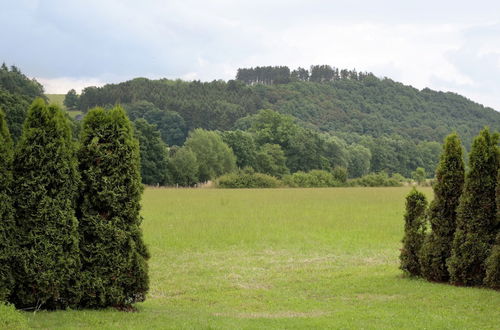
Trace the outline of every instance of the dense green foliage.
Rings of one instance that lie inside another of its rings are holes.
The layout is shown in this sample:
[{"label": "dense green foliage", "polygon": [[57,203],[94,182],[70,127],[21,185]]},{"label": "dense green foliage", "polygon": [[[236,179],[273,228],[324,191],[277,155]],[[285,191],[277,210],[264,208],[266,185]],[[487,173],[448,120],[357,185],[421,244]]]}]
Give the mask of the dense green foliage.
[{"label": "dense green foliage", "polygon": [[7,125],[4,112],[0,108],[0,266],[0,304],[7,298],[14,284],[14,280],[11,268],[12,258],[16,250],[13,234],[15,231],[13,208],[11,196],[12,180],[13,144]]},{"label": "dense green foliage", "polygon": [[170,182],[168,175],[168,146],[160,139],[160,132],[156,129],[156,125],[149,124],[145,119],[139,118],[134,123],[135,131],[134,129],[135,136],[139,142],[141,163],[141,174],[142,182],[149,185],[165,185]]},{"label": "dense green foliage", "polygon": [[42,99],[36,99],[29,110],[20,140],[15,151],[13,170],[14,179],[13,192],[16,215],[16,234],[19,245],[19,250],[14,262],[16,286],[12,293],[11,301],[19,308],[64,308],[75,305],[80,295],[79,285],[76,279],[80,265],[78,243],[78,222],[75,216],[75,200],[79,182],[74,144],[71,135],[71,131],[63,111],[56,106],[47,106]]},{"label": "dense green foliage", "polygon": [[498,147],[499,138],[498,133],[491,134],[488,128],[484,128],[474,140],[469,159],[469,169],[466,176],[463,193],[460,198],[459,206],[457,211],[456,228],[452,245],[452,253],[448,263],[451,283],[462,285],[481,285],[485,276],[485,261],[489,255],[496,235],[497,215],[495,196],[497,181],[497,175],[500,163],[500,153]]},{"label": "dense green foliage", "polygon": [[497,234],[496,238],[495,243],[491,251],[491,253],[486,262],[486,274],[485,278],[484,283],[488,286],[495,289],[500,289],[500,169],[499,169],[497,178],[496,195],[497,216],[496,217],[496,230]]},{"label": "dense green foliage", "polygon": [[[417,167],[423,167],[427,173],[433,173],[440,153],[440,143],[450,131],[455,130],[468,142],[486,124],[500,128],[500,114],[453,93],[436,92],[426,89],[421,91],[385,78],[381,80],[372,74],[338,69],[320,65],[307,70],[301,68],[291,71],[285,67],[264,67],[252,69],[240,69],[238,73],[240,80],[214,81],[209,83],[162,80],[151,80],[140,78],[118,84],[112,84],[101,87],[88,87],[82,93],[79,107],[84,110],[97,105],[103,106],[123,103],[132,119],[141,117],[158,126],[164,141],[169,145],[181,145],[189,130],[196,128],[225,131],[237,129],[248,130],[253,133],[257,146],[268,143],[281,145],[287,159],[286,164],[291,172],[319,169],[330,170],[337,166],[348,167],[349,177],[358,177],[373,172],[400,173],[408,178]],[[250,118],[262,108],[293,116],[297,119],[286,120],[268,113],[259,117],[270,120],[266,123],[252,125]],[[334,157],[327,151],[334,149],[329,146],[330,136],[338,137],[341,153]],[[238,158],[238,167],[251,166],[246,158],[239,159],[238,151],[234,151]],[[286,129],[280,131],[272,130],[276,127]],[[279,126],[275,119],[283,121]]]},{"label": "dense green foliage", "polygon": [[486,261],[486,275],[484,281],[485,285],[494,289],[500,290],[500,231],[497,235],[495,244],[492,249],[490,255]]},{"label": "dense green foliage", "polygon": [[183,144],[187,136],[187,127],[185,121],[177,112],[165,110],[161,110],[152,103],[145,101],[140,101],[125,105],[125,108],[131,120],[136,120],[140,118],[146,119],[148,122],[156,125],[160,133],[161,137],[166,144],[171,146],[175,145],[179,146]]},{"label": "dense green foliage", "polygon": [[277,144],[272,144],[266,143],[261,146],[258,150],[255,156],[255,161],[253,167],[259,172],[267,174],[276,177],[281,178],[290,172],[286,165],[286,161],[287,159],[284,152],[281,147]]},{"label": "dense green foliage", "polygon": [[342,185],[342,183],[334,178],[333,174],[323,170],[313,170],[307,173],[300,171],[294,173],[283,178],[284,183],[291,187],[302,187],[306,188],[317,187],[334,187]]},{"label": "dense green foliage", "polygon": [[140,157],[138,141],[134,138],[132,126],[123,109],[118,106],[109,111],[98,108],[91,110],[85,118],[81,138],[81,145],[78,153],[83,184],[78,213],[80,224],[79,228],[82,265],[82,295],[80,306],[93,307],[122,306],[144,300],[149,284],[147,262],[149,255],[142,238],[140,208],[140,199],[143,189],[141,182],[139,166]]},{"label": "dense green foliage", "polygon": [[282,182],[278,179],[272,176],[261,173],[255,172],[252,168],[248,168],[248,167],[232,173],[226,174],[222,176],[217,179],[217,186],[223,188],[276,188],[282,186]]},{"label": "dense green foliage", "polygon": [[79,98],[75,90],[73,89],[72,89],[68,91],[64,98],[63,103],[66,108],[72,110],[70,109],[75,109],[78,105]]},{"label": "dense green foliage", "polygon": [[424,194],[414,189],[406,196],[406,209],[403,245],[400,256],[400,268],[407,274],[411,276],[419,276],[420,274],[419,252],[425,237],[425,213],[427,206],[427,200]]},{"label": "dense green foliage", "polygon": [[420,255],[420,259],[422,276],[431,281],[436,281],[443,282],[448,281],[449,275],[446,263],[447,259],[451,256],[451,245],[454,236],[456,225],[457,210],[464,183],[464,166],[461,142],[457,134],[451,134],[445,140],[441,157],[440,162],[436,171],[435,183],[433,187],[434,191],[434,199],[430,204],[428,216],[432,231],[426,237]]},{"label": "dense green foliage", "polygon": [[185,143],[185,146],[193,151],[196,156],[198,167],[198,179],[203,182],[213,179],[223,174],[233,171],[236,167],[236,159],[233,152],[229,146],[223,142],[222,138],[217,132],[211,131],[207,131],[203,129],[196,129],[191,131],[188,138]]},{"label": "dense green foliage", "polygon": [[235,130],[233,131],[227,131],[221,132],[221,136],[223,140],[233,151],[236,157],[236,164],[239,168],[250,167],[255,167],[255,165],[257,154],[257,147],[252,134],[248,132],[240,130]]},{"label": "dense green foliage", "polygon": [[187,147],[182,147],[176,150],[174,155],[170,159],[169,164],[169,168],[171,175],[173,183],[177,184],[181,186],[192,186],[196,184],[199,180],[198,178],[199,168],[197,157],[195,153],[191,149]]},{"label": "dense green foliage", "polygon": [[0,108],[4,110],[7,115],[7,120],[12,137],[16,140],[20,137],[22,129],[27,113],[29,107],[32,101],[37,97],[45,98],[43,92],[43,87],[36,80],[32,80],[26,77],[17,67],[13,66],[9,69],[4,63],[0,68]]},{"label": "dense green foliage", "polygon": [[371,173],[358,178],[353,179],[348,182],[352,186],[377,187],[394,187],[401,186],[403,183],[404,177],[396,173],[390,176],[385,172],[380,172],[376,173]]}]

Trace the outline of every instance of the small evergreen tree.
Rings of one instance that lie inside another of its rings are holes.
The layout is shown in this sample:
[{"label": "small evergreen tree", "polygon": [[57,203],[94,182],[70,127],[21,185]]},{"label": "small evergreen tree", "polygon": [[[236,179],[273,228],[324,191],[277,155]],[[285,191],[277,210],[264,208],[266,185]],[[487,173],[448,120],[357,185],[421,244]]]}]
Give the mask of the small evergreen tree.
[{"label": "small evergreen tree", "polygon": [[17,307],[28,308],[65,308],[77,303],[79,296],[77,276],[80,264],[79,259],[77,223],[74,210],[79,181],[74,145],[72,141],[71,131],[62,110],[56,106],[47,106],[41,98],[34,101],[29,110],[20,140],[15,151],[13,168],[14,180],[13,191],[16,214],[16,232],[20,245],[15,264],[16,286],[12,296],[12,301]]},{"label": "small evergreen tree", "polygon": [[457,215],[457,225],[452,246],[452,254],[447,264],[451,283],[459,285],[482,285],[485,277],[485,261],[489,255],[495,238],[496,231],[496,209],[495,192],[499,165],[498,134],[491,134],[488,128],[484,128],[474,140],[470,154],[469,163],[469,169],[465,181],[463,193],[460,199]]},{"label": "small evergreen tree", "polygon": [[486,262],[486,275],[484,283],[488,286],[495,289],[500,289],[500,169],[497,176],[496,197],[497,213],[497,217],[496,230],[497,234],[495,244],[492,249],[491,253]]},{"label": "small evergreen tree", "polygon": [[425,238],[420,255],[420,259],[422,276],[431,281],[445,282],[449,280],[449,275],[446,263],[451,254],[451,244],[455,232],[456,222],[456,212],[462,192],[464,181],[464,165],[462,155],[462,148],[460,140],[457,134],[451,134],[446,138],[444,143],[440,161],[436,171],[436,181],[433,187],[434,193],[434,199],[429,206],[428,218],[432,228],[432,232]]},{"label": "small evergreen tree", "polygon": [[406,196],[406,206],[405,223],[403,243],[400,256],[400,268],[407,274],[411,276],[420,276],[420,267],[418,254],[421,248],[425,234],[425,213],[427,206],[427,200],[424,194],[414,189]]},{"label": "small evergreen tree", "polygon": [[11,267],[12,257],[15,250],[13,235],[15,229],[11,196],[12,176],[13,144],[8,128],[4,112],[0,108],[0,266],[0,303],[7,298],[14,284]]},{"label": "small evergreen tree", "polygon": [[143,241],[140,226],[142,219],[139,214],[140,208],[140,200],[143,189],[141,182],[139,163],[139,145],[133,134],[132,126],[122,107],[116,107],[109,111],[98,108],[92,110],[85,116],[81,137],[81,146],[79,151],[80,171],[82,175],[83,187],[79,203],[78,215],[80,220],[80,247],[82,263],[82,292],[81,306],[97,308],[111,306],[125,306],[145,299],[148,288],[148,276],[147,261],[149,254]]}]

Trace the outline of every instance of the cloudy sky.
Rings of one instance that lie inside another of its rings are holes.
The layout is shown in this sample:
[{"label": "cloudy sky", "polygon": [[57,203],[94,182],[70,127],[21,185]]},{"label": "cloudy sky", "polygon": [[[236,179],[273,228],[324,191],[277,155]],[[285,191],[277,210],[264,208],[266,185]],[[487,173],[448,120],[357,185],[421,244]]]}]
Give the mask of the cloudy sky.
[{"label": "cloudy sky", "polygon": [[23,72],[43,83],[47,93],[66,93],[71,87],[79,90],[84,86],[124,81],[133,77],[199,79],[205,81],[234,78],[237,68],[261,65],[283,65],[308,67],[312,64],[329,64],[333,66],[372,72],[417,87],[456,92],[500,111],[500,1],[394,0],[365,1],[351,0],[254,0],[250,1],[224,0],[157,0],[38,0],[0,0],[0,61],[20,67]]}]

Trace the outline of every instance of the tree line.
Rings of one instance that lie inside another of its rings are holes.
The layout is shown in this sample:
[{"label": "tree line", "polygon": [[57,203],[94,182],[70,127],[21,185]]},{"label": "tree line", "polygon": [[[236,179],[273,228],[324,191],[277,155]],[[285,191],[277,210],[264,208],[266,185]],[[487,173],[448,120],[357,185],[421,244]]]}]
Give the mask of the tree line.
[{"label": "tree line", "polygon": [[[420,276],[432,282],[448,282],[455,285],[476,286],[484,285],[496,289],[500,289],[500,163],[499,133],[491,133],[487,127],[474,139],[469,157],[469,167],[466,172],[463,160],[461,141],[455,133],[446,138],[439,165],[436,171],[436,182],[434,186],[434,199],[428,207],[425,194],[414,190],[406,198],[405,233],[400,258],[401,262],[400,267],[409,276]],[[426,233],[427,223],[430,223],[431,233]]]},{"label": "tree line", "polygon": [[84,120],[78,145],[73,138],[69,120],[58,106],[48,105],[40,97],[30,105],[19,141],[14,145],[6,121],[5,115],[0,109],[0,238],[0,301],[7,301],[19,308],[31,310],[43,309],[126,307],[135,302],[144,300],[148,289],[148,273],[147,262],[149,254],[143,241],[140,226],[142,220],[139,214],[142,189],[139,167],[139,145],[133,134],[132,125],[122,108],[116,107],[108,111],[98,107],[89,111]]},{"label": "tree line", "polygon": [[331,173],[335,171],[344,171],[346,178],[358,178],[373,172],[385,172],[395,176],[400,168],[406,169],[399,176],[410,177],[415,169],[421,167],[424,172],[431,173],[437,162],[440,150],[440,144],[435,142],[426,142],[415,144],[386,138],[382,140],[366,139],[357,142],[347,143],[344,139],[300,126],[293,117],[270,110],[261,110],[257,114],[243,118],[237,122],[234,130],[220,131],[210,131],[199,128],[191,131],[182,146],[168,146],[162,138],[162,132],[144,118],[135,118],[136,135],[141,143],[141,167],[143,182],[152,185],[174,185],[189,186],[209,180],[213,180],[222,175],[240,169],[250,168],[255,172],[269,175],[279,179],[298,172],[306,173],[315,170],[321,170]]},{"label": "tree line", "polygon": [[375,76],[371,73],[365,72],[359,72],[355,70],[341,69],[336,68],[329,65],[312,65],[309,70],[304,68],[299,67],[292,71],[286,66],[267,66],[251,68],[238,68],[236,76],[236,80],[241,81],[248,85],[261,84],[268,85],[281,84],[285,84],[296,81],[325,82],[330,82],[345,79],[362,80],[368,76],[373,77]]}]

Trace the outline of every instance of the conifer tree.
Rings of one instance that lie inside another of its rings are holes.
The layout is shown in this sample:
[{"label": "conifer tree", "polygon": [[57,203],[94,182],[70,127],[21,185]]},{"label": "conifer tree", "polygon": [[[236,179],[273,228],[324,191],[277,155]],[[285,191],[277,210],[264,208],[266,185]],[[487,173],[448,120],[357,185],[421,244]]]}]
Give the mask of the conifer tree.
[{"label": "conifer tree", "polygon": [[500,289],[500,169],[497,176],[496,197],[497,213],[496,230],[497,234],[495,244],[492,249],[491,253],[486,262],[486,275],[484,283],[488,286],[495,289]]},{"label": "conifer tree", "polygon": [[425,238],[420,255],[420,259],[422,276],[431,281],[445,282],[449,280],[449,275],[446,263],[451,254],[451,244],[455,232],[456,224],[457,209],[462,192],[464,181],[464,165],[462,157],[462,147],[458,135],[454,133],[449,135],[445,140],[439,164],[436,171],[436,182],[433,187],[434,193],[434,199],[430,204],[428,214],[428,218],[432,228],[432,232]]},{"label": "conifer tree", "polygon": [[12,296],[12,301],[17,307],[28,308],[45,308],[49,309],[64,308],[75,305],[78,300],[79,292],[77,276],[80,264],[79,259],[77,221],[75,214],[75,203],[79,180],[74,144],[72,140],[70,127],[61,109],[56,106],[47,106],[41,98],[34,101],[29,110],[20,140],[15,151],[13,169],[14,180],[13,191],[16,214],[16,232],[19,242],[19,252],[15,262],[16,286]]},{"label": "conifer tree", "polygon": [[424,194],[414,189],[406,196],[406,206],[405,223],[403,243],[400,256],[400,268],[407,274],[411,276],[419,276],[420,274],[419,253],[425,236],[425,214],[427,206],[427,200]]},{"label": "conifer tree", "polygon": [[140,224],[142,219],[139,214],[140,208],[140,200],[143,189],[139,166],[139,142],[134,138],[132,126],[123,109],[118,106],[109,111],[99,108],[91,110],[84,119],[79,157],[83,186],[80,198],[78,215],[80,222],[80,245],[82,264],[82,280],[83,294],[80,306],[97,308],[109,306],[126,306],[132,303],[144,300],[148,289],[148,271],[147,266],[148,252],[142,238]]},{"label": "conifer tree", "polygon": [[463,193],[460,199],[457,215],[457,225],[452,246],[452,254],[447,264],[450,275],[450,282],[459,285],[482,285],[485,277],[485,261],[489,255],[495,238],[496,216],[496,209],[495,192],[499,165],[498,134],[491,134],[488,128],[484,128],[474,140],[470,154],[469,163],[469,170],[466,176]]},{"label": "conifer tree", "polygon": [[0,108],[0,302],[7,298],[14,283],[13,278],[12,271],[10,266],[12,261],[13,254],[16,250],[14,244],[13,233],[15,229],[11,196],[12,178],[13,143],[8,129],[4,112]]}]

